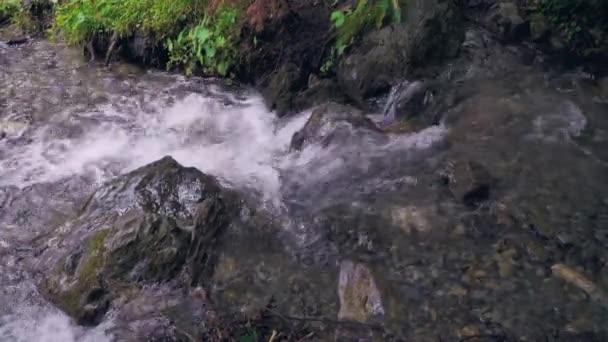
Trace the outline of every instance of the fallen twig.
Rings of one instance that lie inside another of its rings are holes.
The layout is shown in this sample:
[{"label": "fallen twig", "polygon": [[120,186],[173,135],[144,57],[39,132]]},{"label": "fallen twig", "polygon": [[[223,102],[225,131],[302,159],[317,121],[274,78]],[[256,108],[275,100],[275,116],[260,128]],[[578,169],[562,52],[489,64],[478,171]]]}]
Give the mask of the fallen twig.
[{"label": "fallen twig", "polygon": [[274,342],[275,339],[277,335],[277,331],[275,330],[273,330],[272,334],[268,342]]},{"label": "fallen twig", "polygon": [[608,308],[608,295],[593,282],[580,272],[564,264],[556,264],[551,267],[554,276],[571,284],[585,292],[593,300],[603,306]]}]

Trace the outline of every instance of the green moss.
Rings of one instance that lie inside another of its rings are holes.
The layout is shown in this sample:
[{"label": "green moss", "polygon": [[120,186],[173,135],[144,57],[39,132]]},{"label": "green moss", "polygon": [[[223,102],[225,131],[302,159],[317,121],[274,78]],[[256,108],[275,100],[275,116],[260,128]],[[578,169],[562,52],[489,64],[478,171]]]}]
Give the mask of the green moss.
[{"label": "green moss", "polygon": [[80,280],[94,279],[98,270],[103,266],[104,260],[105,245],[104,247],[105,240],[110,230],[103,230],[95,233],[89,240],[87,250],[82,263],[78,272]]},{"label": "green moss", "polygon": [[72,288],[60,294],[58,303],[62,308],[73,316],[77,317],[81,314],[82,308],[82,298],[90,293],[90,291],[98,287],[97,275],[104,265],[105,259],[105,248],[104,244],[110,230],[102,230],[92,235],[87,242],[87,247],[77,270],[76,283]]}]

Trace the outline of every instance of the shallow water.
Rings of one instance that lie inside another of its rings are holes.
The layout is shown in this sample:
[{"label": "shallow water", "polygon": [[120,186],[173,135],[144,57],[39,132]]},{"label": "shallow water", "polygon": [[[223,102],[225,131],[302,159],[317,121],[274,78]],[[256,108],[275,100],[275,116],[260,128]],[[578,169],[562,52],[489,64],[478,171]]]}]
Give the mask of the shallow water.
[{"label": "shallow water", "polygon": [[[606,139],[608,124],[596,95],[575,88],[563,96],[541,75],[474,85],[472,99],[453,104],[442,123],[416,132],[378,138],[369,132],[346,128],[353,139],[324,146],[311,144],[298,153],[288,150],[292,135],[306,124],[310,111],[282,120],[266,109],[260,96],[250,89],[232,87],[215,80],[182,77],[158,71],[144,71],[129,65],[115,64],[108,68],[84,63],[79,51],[45,42],[36,42],[18,47],[0,46],[0,275],[0,341],[112,341],[114,324],[111,313],[104,323],[93,329],[79,327],[41,298],[35,287],[37,277],[25,266],[36,257],[32,241],[45,235],[77,212],[86,198],[103,182],[169,155],[182,164],[215,176],[226,186],[240,191],[281,222],[300,253],[320,260],[351,259],[374,262],[375,269],[390,286],[384,293],[387,314],[414,340],[436,335],[449,336],[466,324],[498,324],[527,340],[543,337],[581,316],[591,332],[603,331],[597,309],[576,288],[566,287],[546,270],[555,262],[568,262],[594,271],[592,279],[602,286],[608,281],[601,271],[604,264],[608,199]],[[487,203],[473,209],[461,204],[440,181],[443,170],[470,160],[482,162],[498,180]],[[504,277],[495,269],[503,249],[509,247],[516,251],[511,275]],[[470,282],[470,272],[484,275]]]},{"label": "shallow water", "polygon": [[[371,166],[360,164],[378,153],[380,147],[366,144],[326,149],[312,145],[300,153],[288,153],[292,134],[303,126],[311,113],[307,112],[282,121],[266,109],[259,95],[249,89],[229,88],[214,80],[191,79],[156,71],[145,72],[125,65],[115,65],[108,69],[97,65],[85,65],[77,52],[44,42],[38,42],[17,48],[0,46],[0,96],[1,104],[0,127],[5,136],[0,142],[0,201],[4,207],[0,212],[0,271],[3,288],[0,292],[0,340],[32,341],[105,341],[111,338],[103,332],[111,327],[111,321],[91,330],[76,327],[67,317],[47,305],[37,296],[32,277],[20,268],[22,261],[32,257],[27,247],[29,240],[48,231],[48,227],[73,213],[83,198],[104,181],[169,155],[185,166],[192,166],[217,177],[226,186],[243,190],[258,200],[260,206],[283,217],[287,206],[281,189],[285,181],[305,188],[329,182],[355,163],[362,173]],[[436,127],[422,133],[395,138],[385,143],[382,149],[397,151],[427,148],[443,136],[444,128]],[[21,203],[19,212],[14,203]]]}]

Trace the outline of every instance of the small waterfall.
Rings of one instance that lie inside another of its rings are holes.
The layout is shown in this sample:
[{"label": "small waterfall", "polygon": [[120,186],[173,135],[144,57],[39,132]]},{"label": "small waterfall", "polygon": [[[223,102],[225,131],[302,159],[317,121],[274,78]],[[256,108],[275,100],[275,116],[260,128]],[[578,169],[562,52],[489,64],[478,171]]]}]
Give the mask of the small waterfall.
[{"label": "small waterfall", "polygon": [[[417,99],[416,97],[422,93],[420,92],[425,92],[425,83],[421,81],[406,81],[401,82],[394,86],[392,88],[387,98],[386,103],[383,109],[383,113],[384,117],[383,124],[389,124],[397,120],[397,111],[400,104],[408,103]],[[409,116],[416,113],[404,113]],[[424,102],[428,101],[425,94]]]}]

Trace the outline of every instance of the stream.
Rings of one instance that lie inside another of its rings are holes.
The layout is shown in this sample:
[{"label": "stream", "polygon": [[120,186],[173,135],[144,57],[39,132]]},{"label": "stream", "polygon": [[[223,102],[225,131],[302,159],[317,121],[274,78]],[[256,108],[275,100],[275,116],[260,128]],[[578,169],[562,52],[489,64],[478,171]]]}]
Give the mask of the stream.
[{"label": "stream", "polygon": [[[228,85],[218,80],[190,78],[120,63],[107,67],[85,63],[79,52],[53,43],[37,41],[13,48],[0,43],[0,341],[122,341],[120,310],[111,310],[97,327],[81,327],[42,298],[36,286],[40,270],[32,271],[31,262],[37,258],[36,241],[78,213],[87,198],[106,182],[169,155],[179,163],[217,177],[222,186],[242,193],[283,227],[282,240],[294,250],[294,260],[305,260],[336,274],[342,260],[353,260],[372,266],[383,297],[382,314],[395,334],[422,341],[431,336],[493,335],[535,340],[549,336],[604,336],[608,327],[600,289],[595,297],[551,274],[552,265],[563,262],[579,270],[601,289],[608,290],[608,177],[608,133],[607,98],[578,75],[525,74],[520,79],[459,85],[458,93],[441,123],[408,133],[385,135],[348,126],[329,143],[309,143],[300,152],[290,149],[292,137],[310,118],[311,110],[281,120],[266,108],[260,95],[250,89]],[[472,175],[458,173],[473,160],[482,164],[493,180],[483,183],[480,196]],[[335,316],[338,304],[337,287],[320,289],[319,298],[331,298],[316,311]],[[370,115],[372,121],[382,122],[382,115]]]}]

